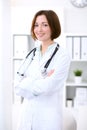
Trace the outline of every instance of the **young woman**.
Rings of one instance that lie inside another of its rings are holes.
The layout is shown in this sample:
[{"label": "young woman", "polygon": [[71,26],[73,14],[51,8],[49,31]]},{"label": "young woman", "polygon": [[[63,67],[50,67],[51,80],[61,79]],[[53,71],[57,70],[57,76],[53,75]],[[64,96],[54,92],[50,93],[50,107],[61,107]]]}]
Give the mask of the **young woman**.
[{"label": "young woman", "polygon": [[24,63],[21,67],[18,72],[18,81],[15,86],[16,92],[18,95],[24,97],[24,100],[22,106],[22,111],[19,124],[18,130],[62,130],[62,114],[63,94],[63,90],[64,84],[67,78],[70,62],[69,56],[68,55],[66,51],[57,43],[53,40],[60,36],[61,32],[61,28],[58,16],[57,15],[54,11],[50,10],[41,10],[36,13],[32,22],[31,31],[31,33],[32,37],[36,40],[40,40],[41,44],[29,54],[28,54]]}]

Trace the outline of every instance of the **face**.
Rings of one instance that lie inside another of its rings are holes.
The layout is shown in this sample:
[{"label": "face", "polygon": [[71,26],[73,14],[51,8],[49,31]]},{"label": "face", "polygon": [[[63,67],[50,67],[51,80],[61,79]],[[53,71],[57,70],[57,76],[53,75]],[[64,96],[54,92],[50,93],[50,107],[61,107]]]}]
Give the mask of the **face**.
[{"label": "face", "polygon": [[41,16],[37,16],[36,21],[34,27],[34,31],[35,35],[39,41],[45,42],[51,40],[51,30],[45,15],[39,15]]}]

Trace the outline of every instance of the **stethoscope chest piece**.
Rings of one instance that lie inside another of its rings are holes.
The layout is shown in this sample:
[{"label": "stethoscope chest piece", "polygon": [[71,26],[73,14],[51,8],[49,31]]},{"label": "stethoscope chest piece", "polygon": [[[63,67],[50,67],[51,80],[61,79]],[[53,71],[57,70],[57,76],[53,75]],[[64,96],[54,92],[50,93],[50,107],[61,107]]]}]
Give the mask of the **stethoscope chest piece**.
[{"label": "stethoscope chest piece", "polygon": [[47,74],[47,69],[45,68],[44,67],[42,71],[41,69],[41,73],[42,77],[45,77]]}]

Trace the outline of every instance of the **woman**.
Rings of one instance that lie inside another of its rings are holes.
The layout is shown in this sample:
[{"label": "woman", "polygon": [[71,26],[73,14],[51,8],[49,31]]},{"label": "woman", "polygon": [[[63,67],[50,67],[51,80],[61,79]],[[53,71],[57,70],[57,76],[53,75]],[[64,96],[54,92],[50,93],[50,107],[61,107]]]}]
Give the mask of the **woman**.
[{"label": "woman", "polygon": [[63,94],[63,90],[64,84],[68,74],[69,67],[70,61],[68,56],[66,52],[59,44],[54,41],[55,38],[59,37],[61,33],[61,29],[59,19],[57,15],[54,11],[50,10],[41,10],[35,14],[33,21],[32,20],[31,34],[34,39],[37,40],[41,41],[41,44],[27,56],[26,63],[25,61],[18,73],[19,78],[17,83],[15,87],[16,91],[16,93],[20,96],[24,97],[24,100],[22,106],[22,114],[21,116],[19,125],[18,130],[62,130],[62,114]]}]

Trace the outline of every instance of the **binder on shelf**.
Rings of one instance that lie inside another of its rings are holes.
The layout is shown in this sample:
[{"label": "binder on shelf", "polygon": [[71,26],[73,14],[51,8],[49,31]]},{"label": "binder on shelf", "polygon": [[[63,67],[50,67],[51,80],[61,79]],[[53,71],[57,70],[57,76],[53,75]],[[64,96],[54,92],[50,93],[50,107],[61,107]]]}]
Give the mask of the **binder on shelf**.
[{"label": "binder on shelf", "polygon": [[67,99],[66,106],[69,108],[73,107],[73,99]]},{"label": "binder on shelf", "polygon": [[73,50],[72,45],[72,37],[66,37],[66,47],[70,57],[72,60],[72,48]]},{"label": "binder on shelf", "polygon": [[74,100],[74,107],[85,106],[87,106],[87,99],[82,100],[78,100],[76,97]]},{"label": "binder on shelf", "polygon": [[73,59],[78,60],[81,58],[80,55],[80,37],[73,37]]},{"label": "binder on shelf", "polygon": [[81,40],[81,57],[83,60],[87,60],[87,37],[82,37]]},{"label": "binder on shelf", "polygon": [[74,100],[74,106],[77,107],[85,105],[87,105],[87,88],[76,88],[76,96]]},{"label": "binder on shelf", "polygon": [[14,57],[19,57],[17,58],[23,57],[21,58],[25,57],[28,51],[29,46],[28,48],[29,45],[27,44],[29,44],[28,41],[28,36],[26,35],[21,36],[23,35],[18,35],[14,36],[14,55],[13,53]]},{"label": "binder on shelf", "polygon": [[79,99],[87,99],[87,88],[76,88],[76,97]]}]

